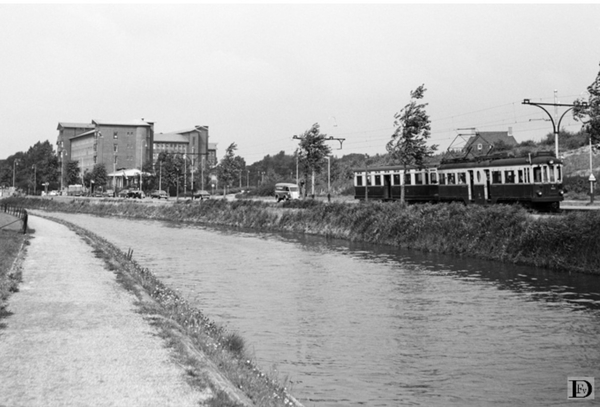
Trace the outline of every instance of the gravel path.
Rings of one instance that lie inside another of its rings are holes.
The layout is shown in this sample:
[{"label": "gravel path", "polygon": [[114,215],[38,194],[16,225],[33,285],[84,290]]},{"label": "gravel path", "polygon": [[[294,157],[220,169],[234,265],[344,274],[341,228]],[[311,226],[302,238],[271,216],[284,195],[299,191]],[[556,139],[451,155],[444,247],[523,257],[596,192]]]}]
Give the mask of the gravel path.
[{"label": "gravel path", "polygon": [[169,352],[155,330],[136,312],[134,296],[123,289],[115,280],[115,275],[105,269],[103,261],[95,257],[90,247],[65,226],[36,216],[29,216],[29,226],[35,230],[23,266],[23,282],[19,285],[20,291],[10,297],[8,310],[13,314],[0,320],[0,407],[69,406],[198,406],[208,395],[193,390],[185,381],[183,369],[170,360]]}]

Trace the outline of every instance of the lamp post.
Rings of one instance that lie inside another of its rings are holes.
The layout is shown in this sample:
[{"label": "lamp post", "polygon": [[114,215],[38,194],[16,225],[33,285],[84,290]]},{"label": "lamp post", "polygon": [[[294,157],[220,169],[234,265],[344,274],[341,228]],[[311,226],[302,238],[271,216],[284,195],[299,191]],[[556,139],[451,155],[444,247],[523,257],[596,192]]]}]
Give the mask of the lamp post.
[{"label": "lamp post", "polygon": [[13,162],[13,189],[15,188],[16,172],[16,166],[19,162],[19,159],[15,159]]},{"label": "lamp post", "polygon": [[[522,104],[528,105],[532,105],[538,107],[544,111],[549,117],[553,127],[553,131],[555,138],[555,154],[556,158],[559,158],[559,144],[558,139],[560,128],[560,124],[566,113],[573,109],[576,105],[571,104],[549,103],[545,103],[533,102],[529,99],[524,99]],[[559,107],[557,106],[569,107],[560,117],[557,124],[555,123],[554,119],[548,110],[542,106],[550,106]],[[587,103],[583,101],[582,106],[586,108]]]},{"label": "lamp post", "polygon": [[32,169],[34,170],[34,195],[36,195],[36,165],[34,165],[36,164],[32,165]]}]

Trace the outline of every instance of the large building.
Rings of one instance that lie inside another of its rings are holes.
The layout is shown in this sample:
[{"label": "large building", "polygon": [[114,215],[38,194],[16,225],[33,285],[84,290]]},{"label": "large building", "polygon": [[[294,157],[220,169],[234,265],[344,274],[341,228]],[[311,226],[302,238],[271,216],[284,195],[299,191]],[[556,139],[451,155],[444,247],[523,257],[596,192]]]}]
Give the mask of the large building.
[{"label": "large building", "polygon": [[192,128],[174,132],[155,134],[154,141],[154,150],[153,161],[156,162],[160,153],[164,152],[167,153],[185,155],[191,166],[195,171],[203,167],[212,166],[216,164],[216,143],[208,143],[208,126],[196,126]]},{"label": "large building", "polygon": [[[57,146],[62,174],[66,174],[67,164],[70,160],[78,162],[82,174],[90,172],[96,164],[104,164],[108,172],[113,174],[119,171],[136,169],[141,171],[150,162],[155,163],[160,152],[184,154],[189,158],[191,166],[196,170],[216,163],[216,144],[208,142],[208,126],[196,126],[192,128],[176,132],[154,134],[154,123],[143,119],[122,122],[94,120],[90,123],[72,123],[60,122],[57,129],[59,133],[57,140]],[[61,189],[65,187],[62,182],[65,177],[61,176]]]}]

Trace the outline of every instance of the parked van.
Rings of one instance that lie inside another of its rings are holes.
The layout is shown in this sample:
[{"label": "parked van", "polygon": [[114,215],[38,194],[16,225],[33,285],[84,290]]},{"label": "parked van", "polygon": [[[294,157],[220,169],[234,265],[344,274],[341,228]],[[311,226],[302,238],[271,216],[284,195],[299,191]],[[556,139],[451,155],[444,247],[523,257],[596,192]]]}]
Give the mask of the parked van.
[{"label": "parked van", "polygon": [[300,195],[299,189],[298,185],[291,183],[277,183],[275,186],[275,198],[278,203],[282,200],[299,199]]}]

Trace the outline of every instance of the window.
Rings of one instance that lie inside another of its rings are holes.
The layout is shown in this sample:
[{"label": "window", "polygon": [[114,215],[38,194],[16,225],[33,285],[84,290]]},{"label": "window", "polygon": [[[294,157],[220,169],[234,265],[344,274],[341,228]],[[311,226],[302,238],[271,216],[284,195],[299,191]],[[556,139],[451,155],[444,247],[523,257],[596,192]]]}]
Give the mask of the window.
[{"label": "window", "polygon": [[497,184],[501,184],[502,182],[501,175],[501,171],[495,170],[493,171],[492,172],[492,183]]},{"label": "window", "polygon": [[363,176],[361,175],[357,175],[356,178],[356,185],[358,186],[362,186],[363,184]]},{"label": "window", "polygon": [[557,176],[556,174],[556,182],[562,182],[562,176],[561,167],[562,166],[558,165],[556,167]]},{"label": "window", "polygon": [[456,184],[455,178],[455,174],[454,173],[450,173],[448,174],[447,175],[447,183],[448,185],[452,185]]},{"label": "window", "polygon": [[424,184],[423,173],[421,172],[416,172],[415,175],[415,185],[422,185]]},{"label": "window", "polygon": [[114,139],[118,139],[118,131],[114,131],[113,133],[113,137]]},{"label": "window", "polygon": [[117,161],[117,157],[118,158],[115,154],[114,158],[114,162],[116,165]]},{"label": "window", "polygon": [[431,184],[437,184],[437,173],[433,172],[431,172],[430,175],[431,180]]},{"label": "window", "polygon": [[447,182],[446,178],[446,174],[444,173],[440,173],[439,176],[439,181],[440,185],[445,185]]},{"label": "window", "polygon": [[371,186],[372,184],[372,182],[370,174],[367,174],[366,178],[367,186]]},{"label": "window", "polygon": [[549,168],[549,182],[555,182],[554,177],[555,179],[555,173],[554,166],[550,165]]},{"label": "window", "polygon": [[462,172],[460,173],[458,173],[458,183],[461,184],[466,184],[466,173]]},{"label": "window", "polygon": [[375,185],[378,186],[382,185],[381,182],[381,175],[375,175],[374,177]]},{"label": "window", "polygon": [[411,174],[409,173],[405,173],[404,176],[404,184],[407,185],[411,185]]},{"label": "window", "polygon": [[537,183],[542,182],[541,168],[538,166],[539,167],[534,167],[533,171],[534,181],[535,182]]},{"label": "window", "polygon": [[480,152],[483,148],[483,145],[480,143],[477,144],[477,148]]},{"label": "window", "polygon": [[114,154],[115,153],[119,152],[118,151],[118,144],[114,144],[113,147]]},{"label": "window", "polygon": [[393,175],[393,185],[400,185],[400,174],[396,173],[394,174]]},{"label": "window", "polygon": [[505,183],[515,183],[515,179],[514,172],[513,170],[507,170],[504,175],[505,177]]}]

